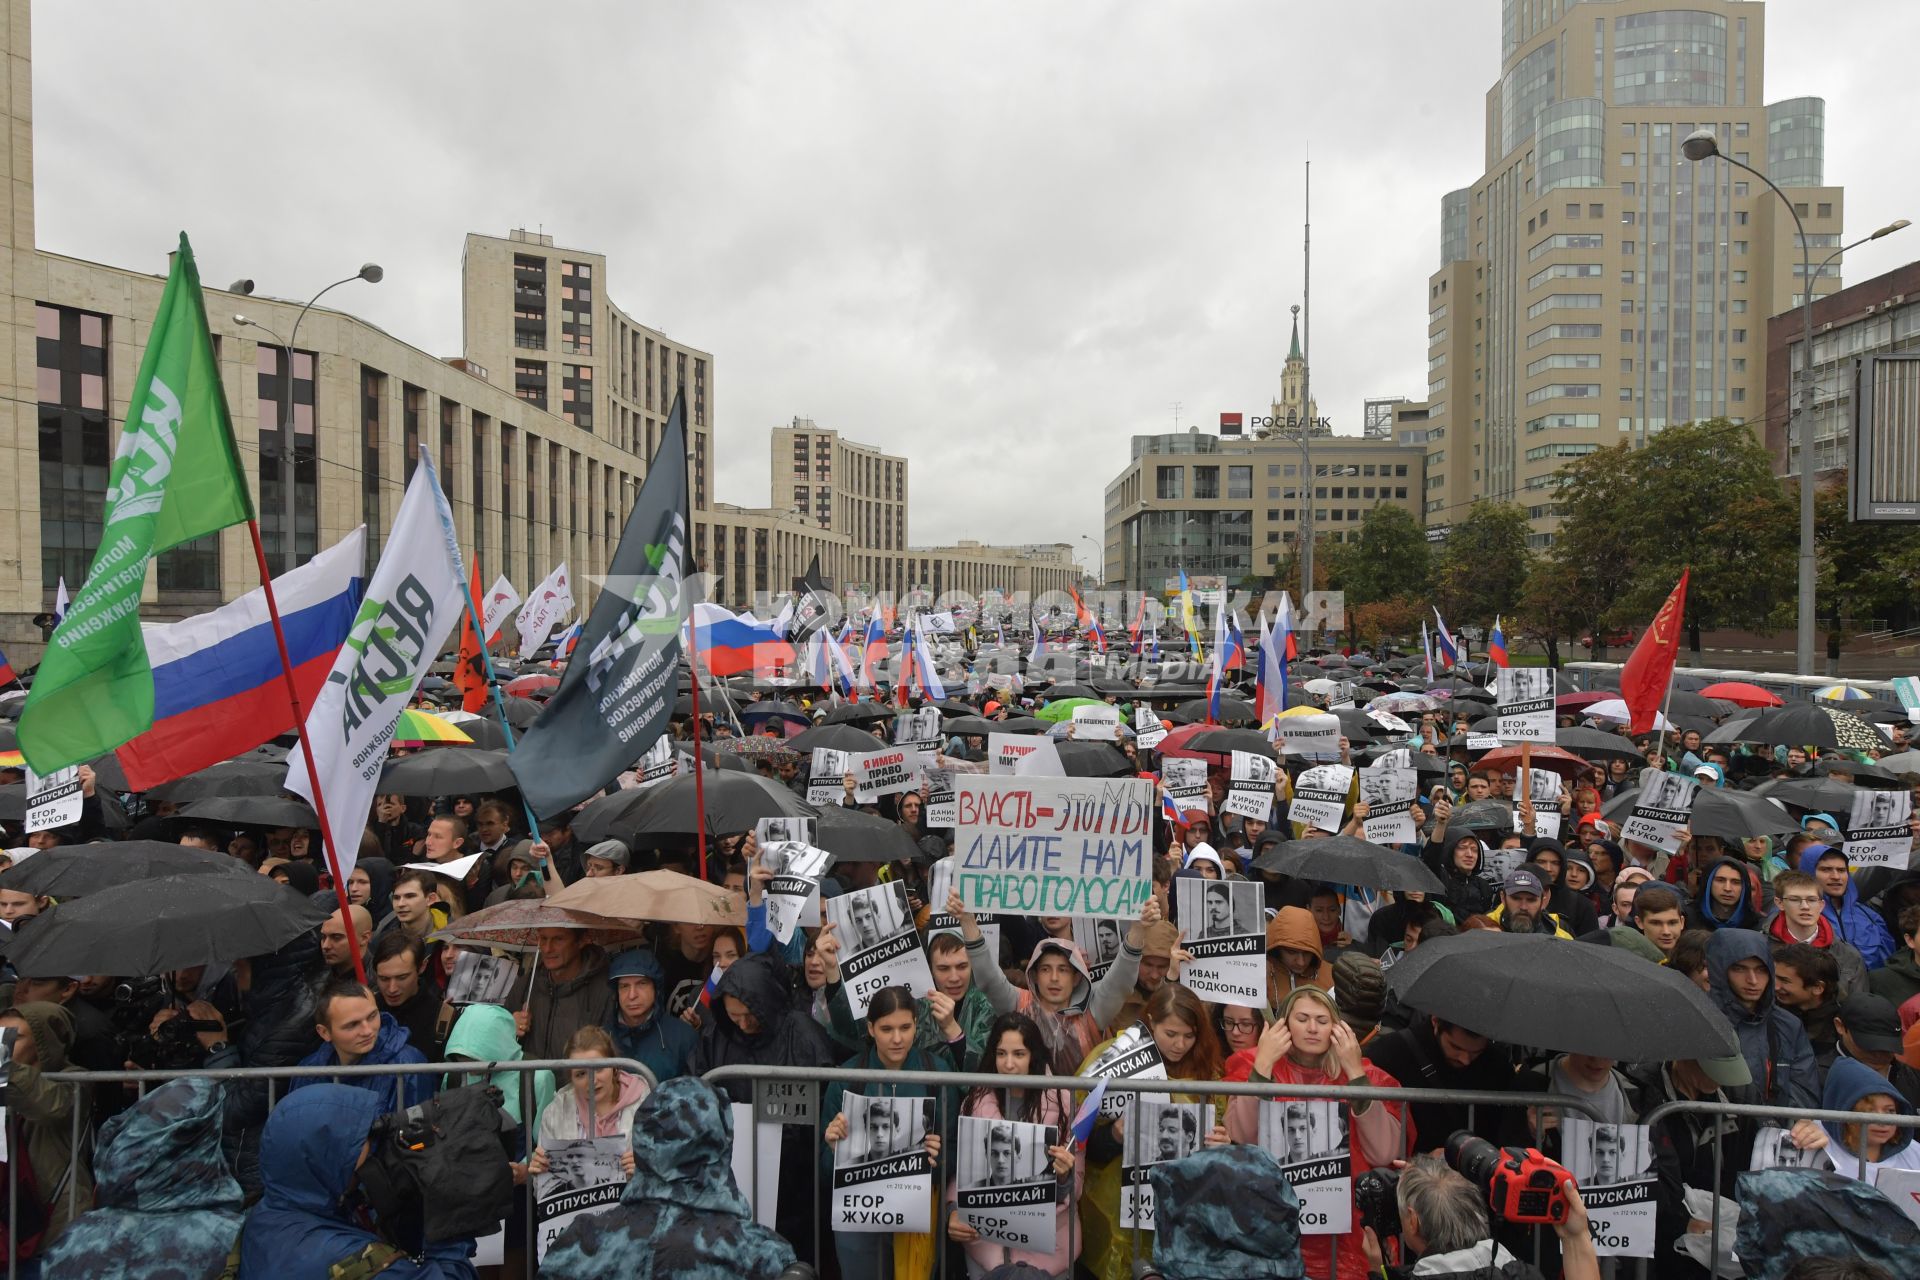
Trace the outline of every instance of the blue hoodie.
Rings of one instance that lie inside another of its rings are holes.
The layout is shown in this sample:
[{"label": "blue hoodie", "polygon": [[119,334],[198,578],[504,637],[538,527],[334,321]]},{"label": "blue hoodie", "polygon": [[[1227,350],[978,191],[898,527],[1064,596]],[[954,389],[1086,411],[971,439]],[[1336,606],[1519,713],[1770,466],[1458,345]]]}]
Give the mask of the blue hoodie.
[{"label": "blue hoodie", "polygon": [[[1759,928],[1760,913],[1755,910],[1750,898],[1751,885],[1745,864],[1736,858],[1724,857],[1717,860],[1708,867],[1703,885],[1702,894],[1696,910],[1699,924],[1704,927],[1716,931],[1722,928]],[[1715,914],[1716,903],[1710,891],[1714,875],[1721,866],[1731,867],[1738,873],[1740,882],[1740,896],[1724,919]]]},{"label": "blue hoodie", "polygon": [[[318,1077],[296,1078],[288,1083],[289,1092],[326,1083],[340,1083],[371,1093],[379,1100],[381,1113],[399,1111],[426,1101],[434,1092],[434,1077],[420,1072],[398,1076],[340,1077],[332,1082]],[[382,1065],[423,1063],[427,1060],[412,1044],[391,1013],[382,1012],[380,1029],[374,1047],[361,1061],[361,1065]],[[325,1042],[299,1061],[300,1066],[338,1066],[339,1058],[331,1042]]]},{"label": "blue hoodie", "polygon": [[[1707,942],[1706,955],[1711,996],[1733,1026],[1750,1069],[1758,1101],[1764,1104],[1811,1107],[1817,1103],[1820,1078],[1817,1062],[1800,1018],[1775,1003],[1774,966],[1767,936],[1749,929],[1723,927]],[[1728,975],[1734,963],[1755,957],[1764,963],[1770,981],[1755,1010],[1748,1010],[1731,992]]]},{"label": "blue hoodie", "polygon": [[[1891,1082],[1858,1060],[1842,1056],[1835,1059],[1829,1068],[1820,1105],[1825,1110],[1848,1111],[1865,1098],[1879,1093],[1894,1099],[1897,1114],[1912,1116],[1916,1110]],[[1913,1142],[1913,1130],[1901,1128],[1895,1130],[1895,1136],[1881,1151],[1880,1162],[1888,1159]],[[1852,1152],[1846,1145],[1840,1123],[1822,1122],[1832,1141]]]},{"label": "blue hoodie", "polygon": [[[1837,937],[1858,949],[1869,971],[1881,968],[1896,951],[1895,943],[1878,914],[1860,903],[1857,885],[1850,874],[1845,891],[1837,903],[1831,896],[1825,896],[1823,913],[1833,926]],[[1806,846],[1800,853],[1799,869],[1809,875],[1815,875],[1818,862],[1833,846],[1817,843]]]},{"label": "blue hoodie", "polygon": [[[269,1116],[260,1144],[263,1195],[242,1228],[239,1280],[328,1280],[334,1264],[348,1260],[378,1241],[375,1235],[352,1221],[344,1204],[372,1123],[385,1112],[381,1098],[369,1090],[322,1082],[290,1094]],[[470,1239],[431,1245],[419,1261],[401,1255],[378,1273],[385,1280],[474,1280]]]},{"label": "blue hoodie", "polygon": [[[699,1034],[692,1026],[666,1012],[661,994],[664,988],[664,972],[655,954],[648,948],[635,948],[613,954],[609,962],[607,978],[615,996],[605,1027],[614,1041],[618,1056],[638,1060],[652,1072],[656,1084],[688,1073],[688,1061],[699,1040]],[[649,1016],[635,1027],[624,1023],[618,1005],[619,982],[623,977],[641,977],[653,981],[656,1002]]]}]

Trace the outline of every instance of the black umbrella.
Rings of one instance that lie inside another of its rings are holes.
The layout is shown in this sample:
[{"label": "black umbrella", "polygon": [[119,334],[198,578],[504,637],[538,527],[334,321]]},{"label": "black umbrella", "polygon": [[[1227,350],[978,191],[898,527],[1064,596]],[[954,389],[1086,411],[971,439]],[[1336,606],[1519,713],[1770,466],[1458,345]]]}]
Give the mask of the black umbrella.
[{"label": "black umbrella", "polygon": [[1798,830],[1797,822],[1781,807],[1765,796],[1724,788],[1703,786],[1697,793],[1688,824],[1689,829],[1694,836],[1714,836],[1736,844],[1748,837],[1787,834]]},{"label": "black umbrella", "polygon": [[1750,711],[1725,721],[1704,737],[1704,742],[1716,745],[1732,744],[1745,740],[1746,731],[1760,716],[1760,711]]},{"label": "black umbrella", "polygon": [[274,796],[283,792],[287,773],[285,764],[262,759],[241,759],[224,761],[153,788],[148,795],[155,802],[183,804],[207,798],[223,796]]},{"label": "black umbrella", "polygon": [[101,790],[124,793],[132,791],[123,768],[115,755],[109,753],[87,763],[94,772],[96,787]]},{"label": "black umbrella", "polygon": [[0,821],[23,822],[25,818],[26,806],[26,783],[19,783],[0,785]]},{"label": "black umbrella", "polygon": [[1335,835],[1323,838],[1290,840],[1275,844],[1253,861],[1252,868],[1304,879],[1398,891],[1422,891],[1436,895],[1445,893],[1444,885],[1420,859],[1352,836]]},{"label": "black umbrella", "polygon": [[[713,688],[703,688],[700,693],[700,712],[702,716],[719,716],[738,715],[742,704],[723,689]],[[689,717],[693,715],[693,694],[689,693],[676,700],[673,715],[677,717]]]},{"label": "black umbrella", "polygon": [[870,752],[884,745],[868,731],[846,723],[830,723],[810,728],[785,741],[785,746],[794,751],[808,753],[816,749],[862,752]]},{"label": "black umbrella", "polygon": [[455,750],[430,750],[387,761],[377,790],[381,793],[434,797],[499,791],[517,787],[517,782],[507,765],[507,752],[473,747]]},{"label": "black umbrella", "polygon": [[274,796],[236,796],[204,799],[184,807],[173,816],[193,822],[220,825],[248,825],[279,828],[318,829],[319,823],[315,811],[304,800]]},{"label": "black umbrella", "polygon": [[1695,692],[1676,688],[1670,692],[1666,711],[1669,716],[1677,717],[1683,715],[1713,718],[1724,716],[1736,708],[1734,703],[1704,696]]},{"label": "black umbrella", "polygon": [[1890,740],[1871,725],[1837,705],[1821,703],[1796,703],[1763,712],[1741,733],[1741,741],[1779,745],[1805,745],[1823,749],[1862,750],[1882,750]]},{"label": "black umbrella", "polygon": [[[614,836],[650,834],[692,834],[696,832],[695,777],[679,776],[648,789],[628,789],[592,801],[582,808],[572,824],[579,840],[591,843]],[[707,833],[727,834],[752,830],[761,817],[813,817],[814,809],[785,787],[753,773],[713,771],[703,781]]]},{"label": "black umbrella", "polygon": [[[446,741],[427,741],[419,748],[427,750],[452,749],[478,749],[502,751],[507,749],[507,733],[497,719],[476,716],[472,719],[448,720],[449,725],[468,736],[470,743]],[[538,708],[526,699],[514,696],[508,703],[525,706],[537,713]],[[396,735],[401,742],[409,741],[405,734]]]},{"label": "black umbrella", "polygon": [[15,934],[6,946],[7,958],[22,976],[85,974],[143,976],[270,953],[320,924],[330,914],[299,891],[262,875],[172,875],[117,885],[51,908]]},{"label": "black umbrella", "polygon": [[0,889],[62,899],[84,897],[124,883],[171,875],[257,875],[249,864],[227,854],[154,840],[133,840],[118,842],[54,846],[0,874]]},{"label": "black umbrella", "polygon": [[741,704],[738,709],[738,716],[744,724],[754,725],[761,721],[776,718],[805,726],[812,723],[810,715],[790,701],[768,700]]},{"label": "black umbrella", "polygon": [[1279,759],[1272,743],[1260,731],[1244,728],[1214,728],[1191,735],[1183,744],[1183,749],[1227,755],[1235,750],[1262,756],[1271,760]]},{"label": "black umbrella", "polygon": [[1617,759],[1644,764],[1644,756],[1631,740],[1618,734],[1580,726],[1559,727],[1555,732],[1555,745],[1590,761],[1601,762]]},{"label": "black umbrella", "polygon": [[1765,796],[1799,808],[1827,812],[1839,816],[1848,812],[1857,789],[1852,785],[1829,778],[1795,778],[1764,781],[1754,789],[1753,794]]},{"label": "black umbrella", "polygon": [[839,805],[828,805],[819,807],[814,836],[814,846],[833,852],[838,863],[867,862],[917,861],[926,857],[905,827],[898,823],[864,811]]},{"label": "black umbrella", "polygon": [[1065,775],[1075,777],[1109,777],[1130,776],[1135,772],[1134,767],[1125,754],[1107,742],[1062,740],[1055,744]]},{"label": "black umbrella", "polygon": [[1491,830],[1505,833],[1513,831],[1513,806],[1505,799],[1486,799],[1464,803],[1454,808],[1449,825],[1469,828],[1477,832]]},{"label": "black umbrella", "polygon": [[893,720],[895,713],[891,708],[872,702],[857,702],[843,704],[828,711],[822,720],[823,724],[867,724]]},{"label": "black umbrella", "polygon": [[1048,702],[1064,700],[1070,698],[1086,698],[1098,701],[1104,701],[1106,695],[1100,690],[1080,684],[1065,683],[1051,686],[1041,692],[1041,696]]},{"label": "black umbrella", "polygon": [[1211,718],[1217,723],[1231,725],[1256,723],[1257,715],[1252,705],[1241,699],[1222,695],[1217,716],[1210,716],[1209,701],[1203,697],[1183,703],[1173,710],[1186,719],[1187,723],[1204,722]]},{"label": "black umbrella", "polygon": [[1357,708],[1343,708],[1329,711],[1340,721],[1342,735],[1347,737],[1350,745],[1355,746],[1367,745],[1375,741],[1374,731],[1383,728],[1370,719],[1365,711]]},{"label": "black umbrella", "polygon": [[1387,983],[1405,1005],[1504,1043],[1635,1062],[1731,1057],[1742,1050],[1731,1026],[1709,997],[1684,974],[1646,961],[1629,950],[1554,939],[1544,935],[1471,930],[1455,936],[1427,941],[1388,970]]},{"label": "black umbrella", "polygon": [[1815,772],[1823,776],[1828,776],[1838,773],[1850,776],[1856,785],[1877,789],[1901,789],[1907,785],[1904,780],[1884,768],[1861,764],[1849,759],[1820,760],[1815,766]]}]

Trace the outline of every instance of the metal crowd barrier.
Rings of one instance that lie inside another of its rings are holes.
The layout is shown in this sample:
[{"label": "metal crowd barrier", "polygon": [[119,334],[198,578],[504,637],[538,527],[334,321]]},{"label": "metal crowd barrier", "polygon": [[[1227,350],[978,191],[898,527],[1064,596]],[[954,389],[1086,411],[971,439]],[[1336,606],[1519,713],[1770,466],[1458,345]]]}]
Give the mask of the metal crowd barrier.
[{"label": "metal crowd barrier", "polygon": [[[563,1084],[572,1070],[615,1067],[637,1073],[647,1070],[633,1059],[587,1059],[486,1062],[473,1061],[340,1067],[208,1068],[174,1071],[45,1072],[43,1081],[75,1090],[71,1141],[75,1160],[87,1158],[80,1091],[101,1085],[132,1084],[143,1097],[146,1086],[191,1077],[266,1084],[269,1113],[277,1101],[275,1083],[299,1079],[336,1081],[414,1075],[487,1077],[508,1071],[521,1077],[519,1122],[528,1153],[538,1142],[533,1074],[547,1069]],[[1480,1108],[1525,1108],[1531,1110],[1535,1146],[1544,1132],[1544,1112],[1579,1112],[1602,1124],[1609,1118],[1582,1098],[1557,1094],[1185,1080],[1107,1079],[1111,1094],[1192,1094],[1217,1108],[1216,1099],[1239,1097],[1393,1102],[1406,1108],[1425,1103],[1468,1107],[1468,1128],[1474,1129]],[[826,1119],[821,1108],[824,1087],[838,1082],[856,1092],[875,1081],[875,1073],[843,1068],[728,1066],[709,1071],[702,1079],[719,1088],[743,1082],[752,1087],[754,1123],[808,1128],[811,1137],[813,1266],[820,1271],[831,1236],[822,1206],[819,1156]],[[1101,1082],[1090,1077],[1025,1076],[933,1071],[887,1071],[884,1082],[928,1089],[935,1099],[940,1133],[946,1133],[951,1091],[977,1088],[1088,1091]],[[1676,1114],[1690,1113],[1775,1122],[1786,1129],[1799,1119],[1855,1125],[1863,1116],[1852,1112],[1684,1100],[1660,1104],[1635,1122],[1652,1126]],[[956,1159],[937,1162],[933,1224],[938,1280],[947,1280],[946,1196]],[[1709,1225],[1710,1256],[1718,1256],[1720,1186],[1723,1173],[1723,1136],[1717,1124],[1713,1133],[1715,1211]],[[528,1280],[536,1275],[533,1229],[535,1180],[529,1174],[524,1186],[527,1233],[523,1262]],[[8,1161],[8,1222],[18,1221],[17,1161]],[[1874,1115],[1873,1123],[1920,1129],[1920,1115]],[[1078,1211],[1068,1214],[1068,1257],[1077,1253]],[[1141,1227],[1130,1229],[1136,1260],[1151,1260],[1151,1245],[1141,1251]],[[69,1218],[80,1216],[77,1180],[69,1180]],[[759,1146],[750,1140],[753,1184],[759,1184]],[[17,1279],[19,1259],[9,1248],[7,1280]],[[1535,1262],[1539,1262],[1543,1232],[1534,1229]],[[1444,1137],[1428,1134],[1420,1145],[1430,1150]],[[1330,1251],[1330,1269],[1337,1270],[1337,1242]],[[1414,1140],[1409,1135],[1402,1156],[1414,1155]],[[1641,1259],[1637,1274],[1645,1280],[1649,1260]],[[1859,1157],[1864,1171],[1865,1137],[1863,1124]]]},{"label": "metal crowd barrier", "polygon": [[[538,1142],[534,1073],[545,1070],[555,1073],[557,1087],[569,1084],[571,1070],[615,1068],[652,1075],[644,1065],[630,1058],[592,1058],[587,1059],[478,1061],[314,1067],[296,1066],[257,1068],[239,1067],[174,1070],[66,1071],[42,1073],[45,1082],[72,1087],[75,1095],[72,1107],[71,1149],[74,1161],[91,1157],[84,1145],[82,1091],[100,1085],[133,1084],[142,1098],[148,1085],[195,1077],[221,1081],[265,1083],[268,1112],[277,1102],[275,1082],[291,1080],[349,1081],[353,1079],[425,1075],[438,1079],[449,1075],[489,1077],[504,1072],[521,1076],[519,1121],[528,1154]],[[533,1229],[534,1177],[528,1174],[523,1187],[526,1218],[525,1276],[530,1280],[536,1275]],[[8,1160],[8,1223],[18,1222],[17,1160]],[[10,1231],[6,1278],[17,1280],[20,1260]],[[70,1220],[79,1216],[78,1179],[69,1179],[68,1198]],[[597,1109],[589,1093],[589,1131]]]}]

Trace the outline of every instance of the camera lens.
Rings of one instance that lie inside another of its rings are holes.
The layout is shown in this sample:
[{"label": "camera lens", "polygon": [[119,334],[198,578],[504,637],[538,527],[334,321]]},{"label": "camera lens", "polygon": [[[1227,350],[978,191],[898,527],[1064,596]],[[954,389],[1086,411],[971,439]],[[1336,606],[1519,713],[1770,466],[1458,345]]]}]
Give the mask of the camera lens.
[{"label": "camera lens", "polygon": [[1445,1156],[1448,1163],[1470,1181],[1485,1189],[1489,1188],[1501,1158],[1499,1148],[1466,1130],[1460,1130],[1451,1135],[1445,1146]]}]

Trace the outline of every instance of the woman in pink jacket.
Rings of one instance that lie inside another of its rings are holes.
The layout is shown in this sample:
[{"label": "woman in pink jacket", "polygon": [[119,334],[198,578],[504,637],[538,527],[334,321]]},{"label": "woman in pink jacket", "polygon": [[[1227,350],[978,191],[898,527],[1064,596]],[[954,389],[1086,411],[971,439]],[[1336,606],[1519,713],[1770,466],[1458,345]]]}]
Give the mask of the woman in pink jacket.
[{"label": "woman in pink jacket", "polygon": [[[1006,1263],[1025,1263],[1061,1280],[1069,1277],[1081,1248],[1076,1210],[1085,1170],[1084,1155],[1075,1153],[1070,1132],[1075,1109],[1068,1089],[1028,1090],[975,1088],[964,1100],[961,1115],[1048,1125],[1056,1128],[1056,1145],[1048,1149],[1057,1183],[1054,1247],[1051,1253],[1039,1253],[981,1240],[956,1212],[950,1212],[948,1236],[966,1247],[970,1280],[977,1280]],[[990,1027],[976,1072],[1004,1075],[1051,1075],[1050,1052],[1037,1022],[1022,1012],[1002,1014]],[[957,1199],[957,1183],[947,1191],[950,1205]]]}]

